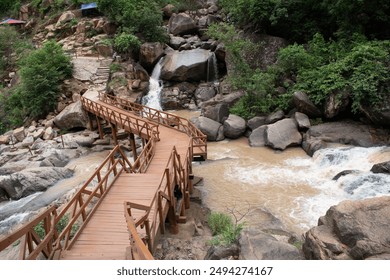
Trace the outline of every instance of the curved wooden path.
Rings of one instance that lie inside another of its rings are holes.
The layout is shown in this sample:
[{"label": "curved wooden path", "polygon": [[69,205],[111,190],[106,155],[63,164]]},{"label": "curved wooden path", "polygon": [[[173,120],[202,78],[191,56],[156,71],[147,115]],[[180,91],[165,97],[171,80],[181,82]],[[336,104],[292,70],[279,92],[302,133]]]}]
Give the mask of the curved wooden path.
[{"label": "curved wooden path", "polygon": [[[153,259],[152,254],[159,236],[167,230],[175,233],[178,229],[177,223],[186,222],[185,211],[189,206],[190,194],[192,190],[192,160],[205,160],[207,156],[206,137],[198,129],[185,119],[121,99],[92,91],[88,91],[82,98],[83,108],[90,113],[90,118],[95,118],[101,136],[103,136],[102,120],[111,127],[113,137],[115,142],[117,129],[124,129],[129,135],[131,146],[136,150],[134,136],[138,135],[142,139],[143,147],[141,154],[133,153],[132,163],[118,145],[84,185],[66,205],[58,209],[52,206],[30,223],[11,235],[0,240],[0,251],[22,238],[20,253],[20,259],[34,259],[40,257],[51,259],[85,259],[90,260],[105,259]],[[46,232],[44,238],[37,235],[33,228],[41,222]],[[58,225],[66,217],[66,227],[58,231]]]}]

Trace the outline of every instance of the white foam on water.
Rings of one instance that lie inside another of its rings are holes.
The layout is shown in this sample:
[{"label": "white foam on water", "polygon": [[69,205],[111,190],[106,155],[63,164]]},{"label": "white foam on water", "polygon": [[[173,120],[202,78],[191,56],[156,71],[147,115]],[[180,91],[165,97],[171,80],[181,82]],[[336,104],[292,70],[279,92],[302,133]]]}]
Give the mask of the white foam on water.
[{"label": "white foam on water", "polygon": [[[384,152],[389,152],[389,148],[385,147],[366,148],[356,147],[346,147],[321,149],[311,158],[296,157],[286,159],[276,166],[250,159],[242,161],[235,160],[231,161],[225,170],[225,178],[240,187],[240,191],[252,188],[258,190],[258,195],[269,195],[270,189],[280,193],[285,192],[290,192],[295,194],[285,196],[292,200],[289,204],[292,208],[288,210],[289,215],[299,223],[301,227],[307,229],[317,224],[318,218],[326,214],[328,209],[344,200],[354,200],[386,195],[390,195],[390,176],[383,174],[373,174],[370,170],[377,157]],[[344,170],[352,170],[352,173],[342,176],[337,180],[332,180],[336,175]],[[226,156],[232,153],[227,149],[221,156]],[[312,191],[308,194],[304,186],[308,186]],[[284,205],[278,206],[281,211],[288,211],[283,209]]]}]

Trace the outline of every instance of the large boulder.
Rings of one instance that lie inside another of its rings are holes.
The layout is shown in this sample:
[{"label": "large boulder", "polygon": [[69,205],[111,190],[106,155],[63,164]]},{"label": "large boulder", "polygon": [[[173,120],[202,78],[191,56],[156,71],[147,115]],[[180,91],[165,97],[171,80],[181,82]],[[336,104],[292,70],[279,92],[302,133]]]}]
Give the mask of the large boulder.
[{"label": "large boulder", "polygon": [[223,125],[222,124],[208,118],[204,117],[200,116],[202,117],[195,117],[190,120],[199,130],[207,136],[207,140],[210,141],[220,141],[224,139]]},{"label": "large boulder", "polygon": [[257,116],[248,120],[247,125],[249,129],[253,131],[254,130],[257,128],[266,124],[266,117],[262,116]]},{"label": "large boulder", "polygon": [[390,228],[390,197],[384,196],[385,197],[374,198],[357,201],[344,201],[336,206],[332,206],[327,212],[325,216],[320,218],[317,226],[309,230],[306,234],[306,239],[303,247],[303,251],[307,259],[356,259],[389,258],[390,250],[389,236]]},{"label": "large boulder", "polygon": [[204,83],[204,84],[199,85],[195,92],[195,96],[196,100],[198,103],[203,102],[209,100],[215,96],[216,95],[216,91],[214,87],[208,83]]},{"label": "large boulder", "polygon": [[370,171],[374,173],[379,173],[390,174],[390,161],[386,161],[388,162],[385,162],[374,164]]},{"label": "large boulder", "polygon": [[384,130],[378,129],[374,130],[368,125],[363,124],[352,121],[344,121],[338,122],[325,123],[310,127],[306,135],[308,140],[313,139],[321,140],[325,142],[336,143],[359,146],[364,147],[370,147],[374,146],[387,144],[388,132]]},{"label": "large boulder", "polygon": [[246,122],[243,118],[236,115],[230,114],[227,120],[225,120],[223,124],[225,137],[232,139],[236,139],[240,137],[245,133],[246,129]]},{"label": "large boulder", "polygon": [[197,32],[197,26],[194,20],[187,14],[183,13],[179,13],[179,14],[172,15],[170,19],[168,24],[169,28],[169,32],[173,34],[174,35],[180,35],[191,34]]},{"label": "large boulder", "polygon": [[310,125],[310,120],[307,115],[304,114],[299,112],[295,112],[294,117],[297,123],[300,130],[306,130],[310,128],[311,124]]},{"label": "large boulder", "polygon": [[63,13],[58,20],[56,24],[56,28],[58,28],[65,23],[69,22],[77,17],[75,15],[72,11],[67,11]]},{"label": "large boulder", "polygon": [[380,103],[382,104],[377,104],[376,106],[372,106],[372,104],[366,104],[362,105],[360,109],[361,109],[367,118],[372,122],[377,125],[386,126],[384,127],[389,127],[390,123],[390,99],[387,95],[386,98]]},{"label": "large boulder", "polygon": [[208,77],[208,70],[207,72],[209,58],[211,55],[210,51],[201,49],[193,49],[195,50],[181,51],[174,51],[167,54],[162,65],[161,76],[162,80],[183,81],[207,81]]},{"label": "large boulder", "polygon": [[242,231],[240,235],[239,241],[240,245],[240,259],[245,260],[302,260],[303,257],[300,251],[294,246],[290,244],[285,242],[279,241],[274,237],[261,231],[261,230],[249,228]]},{"label": "large boulder", "polygon": [[350,103],[349,94],[347,93],[341,94],[335,93],[331,93],[327,98],[325,102],[324,111],[324,116],[329,119],[333,118],[337,116],[341,113],[347,110],[348,107]]},{"label": "large boulder", "polygon": [[19,172],[14,173],[10,175],[0,177],[0,189],[8,195],[6,196],[10,199],[16,200],[27,196],[39,191],[44,191],[48,188],[52,186],[60,180],[64,179],[69,178],[73,175],[73,171],[69,169],[65,168],[57,167],[42,167],[38,168],[25,169]]},{"label": "large boulder", "polygon": [[286,149],[288,147],[293,146],[300,145],[302,141],[302,136],[298,130],[297,123],[292,119],[284,119],[272,124],[267,126],[266,133],[266,145],[271,147],[275,149],[282,150]]},{"label": "large boulder", "polygon": [[83,110],[82,106],[81,101],[79,101],[69,105],[58,115],[54,118],[54,123],[58,128],[68,130],[76,128],[87,128],[88,126],[88,117],[87,112]]},{"label": "large boulder", "polygon": [[164,48],[165,50],[164,44],[157,42],[151,43],[147,42],[147,43],[142,44],[140,50],[140,55],[139,60],[140,58],[140,63],[146,70],[150,71],[152,70],[154,66],[164,54]]},{"label": "large boulder", "polygon": [[263,125],[253,130],[248,139],[250,147],[264,147],[266,144],[265,138],[267,126],[265,125]]},{"label": "large boulder", "polygon": [[322,113],[321,112],[314,104],[304,92],[298,91],[293,94],[293,100],[294,104],[298,111],[303,113],[307,115],[311,118],[314,118],[321,117]]},{"label": "large boulder", "polygon": [[221,103],[214,106],[210,106],[203,108],[202,112],[203,116],[211,119],[222,124],[229,116],[229,109],[228,105],[224,103]]}]

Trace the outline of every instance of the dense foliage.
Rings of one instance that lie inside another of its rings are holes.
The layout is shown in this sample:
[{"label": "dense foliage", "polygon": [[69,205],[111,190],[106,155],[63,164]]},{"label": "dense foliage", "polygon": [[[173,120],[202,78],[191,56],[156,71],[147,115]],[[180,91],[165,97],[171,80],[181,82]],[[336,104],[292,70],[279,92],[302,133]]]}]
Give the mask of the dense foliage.
[{"label": "dense foliage", "polygon": [[220,0],[219,3],[225,9],[229,16],[234,22],[243,26],[250,24],[256,30],[288,39],[299,42],[304,42],[309,39],[316,33],[321,33],[327,38],[332,36],[336,33],[346,35],[350,35],[358,32],[370,38],[387,39],[390,37],[390,3],[385,0],[342,0],[338,1],[326,0]]},{"label": "dense foliage", "polygon": [[161,1],[137,0],[97,0],[98,6],[101,12],[103,13],[120,26],[128,31],[135,33],[140,33],[146,41],[166,41],[167,35],[162,26],[163,19],[161,9]]},{"label": "dense foliage", "polygon": [[49,41],[44,44],[42,48],[33,51],[20,61],[20,69],[21,83],[6,94],[2,96],[4,107],[5,117],[1,119],[3,128],[10,127],[22,124],[26,117],[34,118],[44,116],[55,108],[60,94],[60,87],[63,81],[72,74],[72,69],[69,57],[65,55],[61,47],[53,41]]},{"label": "dense foliage", "polygon": [[[389,47],[390,29],[390,4],[383,0],[360,0],[356,1],[348,0],[335,1],[323,0],[291,0],[287,1],[275,0],[219,0],[229,19],[237,27],[248,27],[250,31],[284,37],[294,43],[280,51],[277,63],[264,70],[252,67],[253,62],[245,58],[248,51],[249,41],[235,31],[232,23],[229,28],[227,24],[211,26],[208,34],[224,42],[233,66],[229,78],[234,87],[245,91],[245,96],[230,110],[234,113],[249,118],[258,114],[267,113],[278,108],[289,110],[292,93],[298,90],[304,90],[313,102],[321,109],[331,97],[339,103],[346,98],[351,113],[359,115],[363,106],[368,104],[374,108],[383,101],[390,86],[390,51]],[[232,39],[227,38],[226,34],[230,34]]]}]

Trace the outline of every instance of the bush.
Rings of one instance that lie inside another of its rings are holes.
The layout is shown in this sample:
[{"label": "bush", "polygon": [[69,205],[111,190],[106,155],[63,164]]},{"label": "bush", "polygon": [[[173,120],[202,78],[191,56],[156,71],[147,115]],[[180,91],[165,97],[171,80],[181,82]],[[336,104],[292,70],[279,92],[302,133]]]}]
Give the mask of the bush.
[{"label": "bush", "polygon": [[218,212],[212,212],[208,217],[208,225],[211,230],[214,237],[210,242],[214,245],[228,245],[233,243],[237,241],[239,235],[243,228],[243,224],[234,224],[230,216],[226,214]]},{"label": "bush", "polygon": [[1,121],[3,128],[5,127],[6,129],[21,125],[25,122],[27,118],[35,118],[44,116],[55,108],[60,94],[60,87],[62,83],[66,78],[71,76],[72,69],[69,57],[65,55],[61,47],[53,41],[49,41],[40,49],[33,51],[20,61],[20,71],[21,83],[3,95],[2,105],[5,116]]},{"label": "bush", "polygon": [[114,42],[114,47],[119,53],[128,54],[134,53],[138,51],[141,45],[141,41],[134,35],[126,33],[123,32],[115,37]]},{"label": "bush", "polygon": [[162,27],[163,20],[162,18],[161,5],[160,1],[134,0],[98,0],[97,2],[99,10],[124,29],[128,29],[136,33],[141,33],[143,37],[146,41],[157,41],[166,42],[167,38],[168,38],[166,33]]}]

